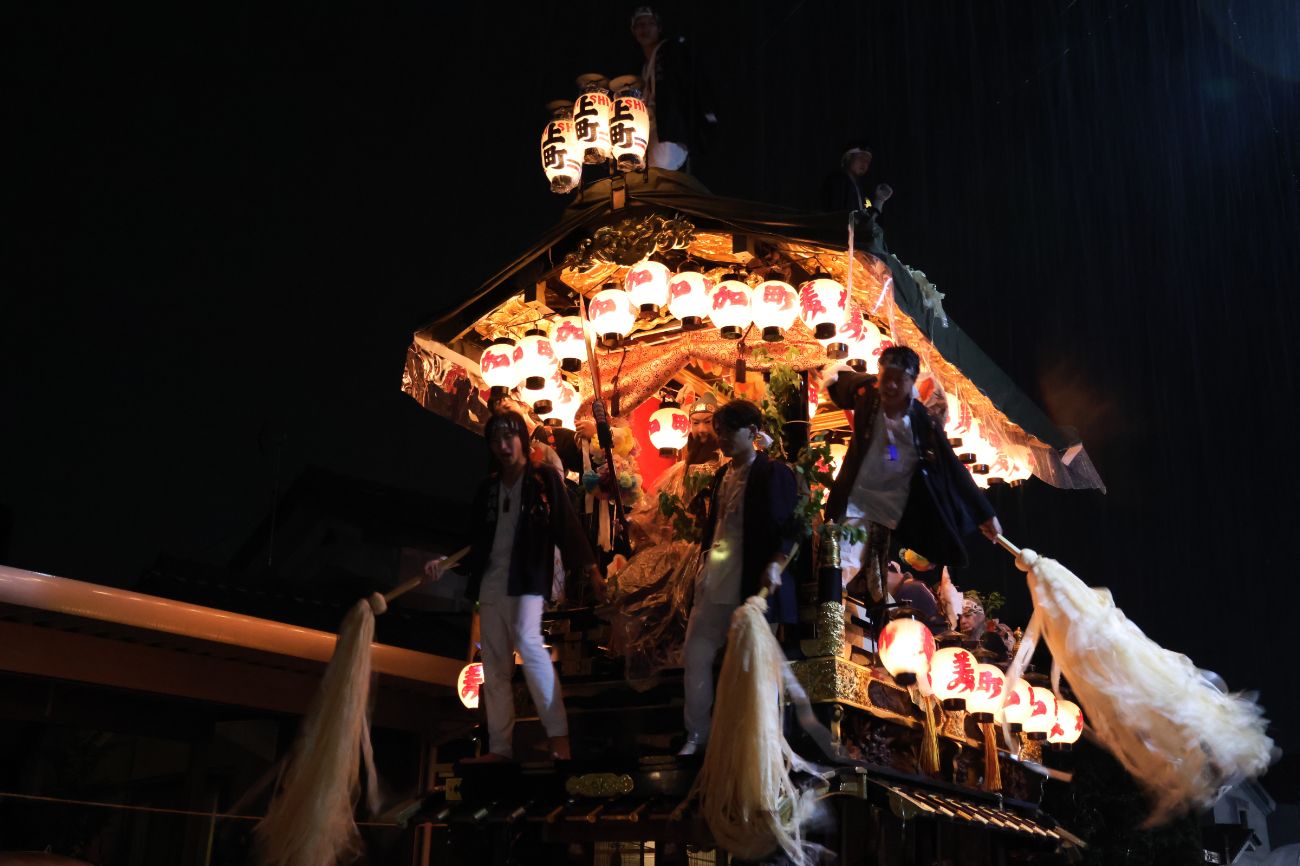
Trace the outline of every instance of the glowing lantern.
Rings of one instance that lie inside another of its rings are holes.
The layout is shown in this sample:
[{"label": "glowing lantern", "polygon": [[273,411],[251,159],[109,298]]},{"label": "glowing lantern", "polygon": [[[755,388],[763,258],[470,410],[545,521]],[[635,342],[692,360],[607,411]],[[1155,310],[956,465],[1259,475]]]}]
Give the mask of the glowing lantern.
[{"label": "glowing lantern", "polygon": [[1018,679],[1015,686],[1005,692],[1005,701],[995,713],[995,720],[999,722],[1007,722],[1013,732],[1019,732],[1022,728],[1024,721],[1032,711],[1032,688],[1022,679]]},{"label": "glowing lantern", "polygon": [[649,136],[649,119],[646,105],[641,97],[641,78],[630,75],[614,79],[611,83],[611,88],[616,95],[612,106],[610,120],[610,137],[613,154],[619,170],[627,172],[644,168]]},{"label": "glowing lantern", "polygon": [[494,340],[484,350],[480,359],[480,369],[484,382],[491,387],[494,396],[499,396],[519,385],[523,377],[522,367],[517,363],[523,358],[523,352],[513,339],[502,337]]},{"label": "glowing lantern", "polygon": [[942,701],[945,710],[960,710],[966,707],[966,697],[974,693],[977,683],[975,669],[977,663],[973,654],[961,647],[945,647],[936,651],[932,657],[929,669],[929,677],[933,694]]},{"label": "glowing lantern", "polygon": [[909,686],[917,683],[919,678],[925,675],[936,652],[934,638],[928,627],[919,621],[911,618],[899,618],[888,622],[880,634],[879,649],[881,663],[900,686]]},{"label": "glowing lantern", "polygon": [[539,416],[547,426],[563,427],[572,430],[574,426],[577,412],[582,402],[579,393],[565,381],[560,387],[557,393],[551,396],[551,408],[546,412],[538,412]]},{"label": "glowing lantern", "polygon": [[534,328],[527,331],[519,344],[522,354],[519,365],[526,390],[541,390],[546,379],[553,374],[558,365],[552,344],[544,331],[538,328]]},{"label": "glowing lantern", "polygon": [[818,276],[802,285],[799,290],[800,304],[800,315],[805,324],[811,329],[818,340],[826,340],[834,337],[847,318],[848,296],[847,290],[837,282],[825,276]]},{"label": "glowing lantern", "polygon": [[584,162],[588,164],[600,164],[610,157],[610,113],[612,101],[605,87],[606,78],[598,73],[588,73],[576,79],[581,92],[572,109],[575,137],[579,147],[584,148]]},{"label": "glowing lantern", "polygon": [[484,680],[483,667],[481,663],[476,662],[466,665],[460,672],[457,679],[457,693],[463,705],[469,709],[477,709],[479,705],[480,691]]},{"label": "glowing lantern", "polygon": [[551,345],[563,371],[576,373],[587,356],[586,352],[585,335],[581,318],[576,316],[564,316],[555,319],[551,330]]},{"label": "glowing lantern", "polygon": [[678,450],[686,445],[689,437],[690,423],[688,416],[675,401],[668,400],[663,402],[660,407],[650,417],[647,431],[651,442],[659,451],[661,457],[674,457]]},{"label": "glowing lantern", "polygon": [[892,341],[883,336],[879,328],[868,319],[864,319],[860,339],[848,344],[848,351],[847,362],[860,371],[873,375],[878,373],[880,353],[886,348],[893,345]]},{"label": "glowing lantern", "polygon": [[1055,724],[1057,711],[1057,700],[1053,692],[1046,688],[1031,688],[1030,701],[1030,712],[1022,724],[1025,735],[1031,740],[1044,740]]},{"label": "glowing lantern", "polygon": [[602,344],[608,348],[616,347],[631,331],[636,320],[636,311],[626,291],[616,287],[614,283],[606,283],[604,288],[593,297],[587,306],[588,319],[595,332],[600,335]]},{"label": "glowing lantern", "polygon": [[751,306],[752,291],[738,274],[726,274],[722,282],[715,285],[710,295],[710,317],[724,339],[740,339],[744,330],[752,321]]},{"label": "glowing lantern", "polygon": [[581,181],[582,163],[575,133],[570,104],[566,100],[547,104],[552,111],[552,117],[545,126],[541,138],[541,154],[542,166],[553,193],[566,194],[576,189]]},{"label": "glowing lantern", "polygon": [[975,416],[966,402],[959,398],[955,391],[949,391],[945,394],[948,408],[948,420],[944,431],[956,450],[965,444],[966,437],[974,435],[976,423]]},{"label": "glowing lantern", "polygon": [[1006,675],[997,667],[991,664],[981,663],[976,665],[975,674],[975,690],[967,699],[967,709],[977,723],[993,722],[996,712],[1001,704],[1006,685]]},{"label": "glowing lantern", "polygon": [[770,342],[782,341],[784,330],[789,329],[799,314],[798,297],[793,287],[787,283],[779,280],[767,280],[755,287],[752,294],[752,308],[754,325],[762,329],[763,340]]},{"label": "glowing lantern", "polygon": [[640,308],[641,313],[653,313],[668,303],[671,272],[666,266],[658,262],[646,260],[631,268],[625,278],[624,285],[632,303]]},{"label": "glowing lantern", "polygon": [[684,328],[695,328],[700,326],[704,317],[709,316],[710,297],[713,287],[713,280],[695,271],[682,271],[672,277],[669,284],[669,300],[668,304],[670,313],[681,321]]},{"label": "glowing lantern", "polygon": [[850,303],[848,314],[844,322],[839,326],[835,335],[829,338],[817,340],[826,348],[826,355],[828,359],[837,360],[843,359],[849,356],[851,345],[861,342],[864,336],[864,322],[856,304]]},{"label": "glowing lantern", "polygon": [[1072,701],[1058,699],[1055,723],[1048,733],[1047,739],[1054,749],[1068,752],[1083,733],[1084,721],[1082,710]]},{"label": "glowing lantern", "polygon": [[989,485],[1005,484],[1017,484],[1027,479],[1031,473],[1028,468],[1033,460],[1028,448],[1008,442],[1003,442],[994,460],[990,464],[990,470],[987,480]]}]

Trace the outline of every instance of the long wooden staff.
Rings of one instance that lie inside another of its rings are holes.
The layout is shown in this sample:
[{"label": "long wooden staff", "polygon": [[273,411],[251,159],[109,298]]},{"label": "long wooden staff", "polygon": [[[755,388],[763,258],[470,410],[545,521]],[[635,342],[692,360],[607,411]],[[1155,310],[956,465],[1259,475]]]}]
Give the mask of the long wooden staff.
[{"label": "long wooden staff", "polygon": [[597,428],[598,440],[605,456],[607,470],[606,489],[615,506],[615,515],[619,530],[620,538],[626,542],[628,527],[628,523],[618,485],[613,456],[612,433],[602,396],[602,388],[599,369],[591,343],[592,336],[584,299],[580,293],[578,298],[580,314],[584,324],[584,341],[593,388],[592,416]]}]

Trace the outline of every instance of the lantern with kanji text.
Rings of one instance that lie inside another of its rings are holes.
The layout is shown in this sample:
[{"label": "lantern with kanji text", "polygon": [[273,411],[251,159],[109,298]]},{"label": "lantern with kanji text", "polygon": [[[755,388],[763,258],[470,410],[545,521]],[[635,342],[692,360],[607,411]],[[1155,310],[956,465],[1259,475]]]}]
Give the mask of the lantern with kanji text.
[{"label": "lantern with kanji text", "polygon": [[847,358],[850,353],[850,346],[859,343],[863,338],[864,320],[856,304],[850,302],[849,310],[844,322],[837,329],[836,334],[829,338],[817,340],[826,348],[826,357],[831,360],[841,360]]},{"label": "lantern with kanji text", "polygon": [[610,84],[615,96],[612,104],[610,120],[610,135],[611,147],[618,169],[625,172],[644,169],[649,136],[649,121],[647,107],[642,98],[641,79],[637,76],[630,75],[617,77]]},{"label": "lantern with kanji text", "polygon": [[552,115],[544,128],[541,138],[541,156],[542,166],[553,193],[566,194],[575,190],[581,182],[582,165],[581,152],[575,135],[571,104],[566,100],[547,103]]},{"label": "lantern with kanji text", "polygon": [[961,647],[944,647],[936,651],[931,659],[929,669],[929,678],[933,694],[940,700],[945,710],[961,710],[966,708],[966,698],[975,691],[977,681],[975,670],[977,663],[973,654]]},{"label": "lantern with kanji text", "polygon": [[523,377],[523,372],[519,362],[523,356],[522,350],[512,338],[500,337],[493,340],[484,350],[479,361],[481,374],[484,381],[492,390],[492,396],[501,396],[519,385]]},{"label": "lantern with kanji text", "polygon": [[984,723],[993,721],[995,713],[1001,704],[1006,684],[1006,677],[1003,671],[991,664],[981,663],[975,667],[975,688],[971,695],[967,697],[967,710],[976,722]]},{"label": "lantern with kanji text", "polygon": [[553,320],[551,334],[551,344],[563,370],[570,373],[577,372],[586,358],[587,349],[582,319],[576,316],[562,316]]},{"label": "lantern with kanji text", "polygon": [[909,617],[901,617],[888,622],[880,634],[879,649],[881,663],[900,686],[910,686],[917,683],[918,679],[925,676],[936,651],[933,635],[924,623]]},{"label": "lantern with kanji text", "polygon": [[581,397],[573,386],[564,381],[551,397],[550,401],[551,405],[549,411],[537,413],[546,426],[561,427],[571,430],[575,429],[575,421],[577,412],[581,404]]},{"label": "lantern with kanji text", "polygon": [[636,321],[636,311],[626,291],[617,287],[613,282],[606,282],[604,288],[595,295],[587,305],[588,319],[595,333],[600,335],[602,345],[608,348],[617,347],[625,336],[629,335]]},{"label": "lantern with kanji text", "polygon": [[701,327],[703,318],[709,316],[710,295],[713,289],[712,279],[696,271],[681,271],[671,278],[669,284],[669,310],[672,315],[680,320],[685,329]]},{"label": "lantern with kanji text", "polygon": [[1031,740],[1045,740],[1056,722],[1057,704],[1056,696],[1050,689],[1041,687],[1032,687],[1030,697],[1030,711],[1022,724],[1026,737]]},{"label": "lantern with kanji text", "polygon": [[1084,725],[1084,720],[1082,711],[1078,705],[1071,701],[1058,698],[1055,724],[1048,731],[1047,740],[1053,749],[1061,751],[1069,751],[1082,734]]},{"label": "lantern with kanji text", "polygon": [[473,662],[462,668],[457,677],[457,694],[463,705],[468,709],[477,709],[479,705],[480,694],[484,679],[483,665],[479,662]]},{"label": "lantern with kanji text", "polygon": [[689,418],[676,401],[666,400],[651,415],[647,426],[648,437],[653,445],[657,448],[661,457],[674,457],[680,449],[686,445],[689,437],[690,425]]},{"label": "lantern with kanji text", "polygon": [[858,371],[874,375],[878,373],[880,353],[886,348],[893,345],[892,341],[883,336],[879,328],[868,319],[864,319],[860,339],[848,344],[848,355],[845,362]]},{"label": "lantern with kanji text", "polygon": [[999,722],[1006,722],[1013,732],[1018,732],[1022,729],[1024,720],[1032,711],[1032,688],[1022,679],[1017,679],[1015,685],[1004,690],[1005,700],[995,712],[995,720]]},{"label": "lantern with kanji text", "polygon": [[799,287],[800,317],[813,332],[815,339],[826,340],[834,337],[847,318],[848,292],[842,285],[826,276],[820,274]]},{"label": "lantern with kanji text", "polygon": [[724,339],[738,340],[752,320],[751,304],[752,292],[739,274],[727,274],[713,289],[710,295],[709,314],[714,324]]},{"label": "lantern with kanji text", "polygon": [[606,161],[610,155],[610,113],[612,101],[606,87],[607,79],[599,73],[589,73],[578,77],[577,81],[580,93],[572,108],[575,139],[582,150],[584,162],[588,164],[598,164]]},{"label": "lantern with kanji text", "polygon": [[752,296],[752,312],[754,325],[761,329],[763,339],[771,343],[783,340],[783,332],[791,327],[799,314],[798,295],[792,286],[781,280],[767,280],[755,287]]},{"label": "lantern with kanji text", "polygon": [[668,267],[657,261],[645,260],[629,269],[624,281],[624,286],[633,305],[637,306],[642,313],[653,313],[668,303],[670,274]]}]

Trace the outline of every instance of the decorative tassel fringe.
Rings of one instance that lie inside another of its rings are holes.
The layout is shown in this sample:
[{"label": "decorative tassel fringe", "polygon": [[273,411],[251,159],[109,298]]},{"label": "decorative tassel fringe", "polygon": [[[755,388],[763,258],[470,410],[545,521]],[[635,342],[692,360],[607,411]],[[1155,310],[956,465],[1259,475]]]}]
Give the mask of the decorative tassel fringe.
[{"label": "decorative tassel fringe", "polygon": [[275,794],[267,814],[255,829],[262,866],[328,866],[353,859],[362,849],[354,815],[360,795],[360,768],[363,757],[366,765],[367,800],[371,811],[378,811],[378,794],[367,719],[371,674],[371,650],[376,614],[387,606],[382,595],[356,602],[341,626],[335,650],[318,693],[301,726],[280,790]]},{"label": "decorative tassel fringe", "polygon": [[793,752],[783,736],[781,698],[785,657],[765,618],[766,600],[754,595],[735,611],[719,678],[709,746],[692,791],[699,799],[699,807],[715,840],[736,859],[759,862],[780,849],[794,866],[809,866],[816,861],[803,837],[803,828],[817,810],[814,792],[798,790],[790,779],[791,767],[808,767]]},{"label": "decorative tassel fringe", "polygon": [[984,773],[983,790],[990,792],[1000,792],[1002,788],[997,743],[994,724],[990,722],[981,724],[984,744]]},{"label": "decorative tassel fringe", "polygon": [[914,691],[914,702],[919,701],[923,716],[923,723],[922,740],[919,755],[920,770],[924,773],[930,775],[937,775],[940,770],[940,759],[937,726],[937,721],[935,716],[936,702],[932,696],[922,694]]}]

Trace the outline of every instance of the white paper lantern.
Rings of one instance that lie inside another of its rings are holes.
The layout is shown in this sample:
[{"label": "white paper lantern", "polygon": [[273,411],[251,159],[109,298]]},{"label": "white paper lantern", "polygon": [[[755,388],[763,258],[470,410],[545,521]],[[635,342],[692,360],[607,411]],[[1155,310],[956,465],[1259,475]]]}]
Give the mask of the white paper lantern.
[{"label": "white paper lantern", "polygon": [[1053,726],[1048,732],[1048,741],[1054,748],[1065,751],[1071,749],[1073,745],[1081,736],[1084,728],[1084,719],[1082,711],[1078,705],[1071,701],[1058,698],[1057,705],[1056,719]]},{"label": "white paper lantern", "polygon": [[714,286],[710,296],[710,317],[724,339],[740,339],[745,329],[752,321],[751,301],[752,293],[747,284],[742,281],[738,275],[730,274]]},{"label": "white paper lantern", "polygon": [[554,319],[551,332],[551,344],[563,370],[567,372],[577,372],[581,367],[582,362],[587,359],[587,349],[582,319],[577,316],[565,316]]},{"label": "white paper lantern", "polygon": [[1005,691],[1005,701],[995,713],[995,720],[999,722],[1004,721],[1010,725],[1013,732],[1017,732],[1021,730],[1024,721],[1032,711],[1032,690],[1028,683],[1022,679],[1018,679],[1015,685]]},{"label": "white paper lantern", "polygon": [[653,313],[668,303],[671,272],[666,266],[659,262],[646,260],[632,267],[628,272],[624,281],[624,287],[628,293],[631,301],[643,313]]},{"label": "white paper lantern", "polygon": [[690,428],[689,418],[676,401],[664,401],[658,409],[650,415],[647,430],[650,441],[659,451],[661,457],[672,457],[687,444]]},{"label": "white paper lantern", "polygon": [[1024,733],[1030,740],[1044,740],[1056,722],[1057,700],[1053,692],[1049,688],[1032,687],[1030,699],[1030,713],[1024,720],[1022,724]]},{"label": "white paper lantern", "polygon": [[543,380],[541,387],[537,389],[526,389],[521,391],[525,400],[530,402],[535,413],[540,416],[551,414],[554,410],[554,403],[561,395],[565,387],[569,387],[561,370],[556,366],[550,376]]},{"label": "white paper lantern", "polygon": [[775,342],[783,339],[783,332],[791,327],[799,314],[798,294],[790,284],[779,280],[767,280],[754,287],[752,295],[752,312],[754,325],[761,329],[764,341]]},{"label": "white paper lantern", "polygon": [[684,328],[699,327],[710,312],[710,296],[713,289],[712,279],[700,273],[692,271],[682,271],[672,277],[669,284],[669,310],[672,315],[680,320]]},{"label": "white paper lantern", "polygon": [[819,340],[833,338],[847,317],[848,293],[843,286],[830,278],[819,276],[801,285],[799,291],[801,318]]},{"label": "white paper lantern", "polygon": [[899,685],[908,686],[915,684],[926,675],[936,651],[935,641],[928,627],[919,621],[911,618],[898,618],[887,623],[881,633],[879,641],[879,652],[881,663]]},{"label": "white paper lantern", "polygon": [[831,337],[817,340],[826,348],[826,358],[833,360],[840,360],[848,358],[850,354],[850,345],[860,343],[864,336],[864,321],[855,303],[850,303],[848,313],[844,321],[837,329],[835,334]]},{"label": "white paper lantern", "polygon": [[972,714],[976,722],[993,722],[995,713],[1001,704],[1006,685],[1006,674],[993,664],[980,663],[976,665],[975,674],[976,678],[974,691],[967,699],[967,711]]},{"label": "white paper lantern", "polygon": [[502,393],[518,386],[523,377],[522,369],[518,364],[524,355],[513,339],[502,337],[494,340],[483,352],[479,362],[481,374],[485,383],[498,393]]},{"label": "white paper lantern", "polygon": [[469,709],[477,709],[479,705],[480,693],[484,680],[483,665],[479,662],[474,662],[463,667],[458,675],[457,682],[457,694],[463,705]]},{"label": "white paper lantern", "polygon": [[542,166],[553,193],[566,194],[576,190],[581,181],[582,165],[581,153],[576,138],[569,102],[565,101],[557,105],[553,102],[554,114],[543,130],[540,147]]},{"label": "white paper lantern", "polygon": [[649,118],[647,108],[641,93],[641,79],[636,76],[622,76],[611,81],[611,88],[616,95],[612,106],[610,120],[610,135],[611,147],[618,169],[625,172],[644,169],[649,136]]},{"label": "white paper lantern", "polygon": [[542,389],[546,379],[550,378],[559,365],[551,341],[544,331],[538,328],[534,328],[527,331],[519,343],[522,358],[518,361],[525,391],[537,391]]},{"label": "white paper lantern", "polygon": [[598,164],[606,161],[610,155],[610,115],[612,101],[605,87],[605,77],[597,73],[591,73],[578,77],[578,86],[582,91],[573,105],[572,114],[576,141],[583,150],[583,161],[588,164]]},{"label": "white paper lantern", "polygon": [[612,283],[605,283],[606,287],[596,294],[587,305],[588,319],[594,332],[600,336],[603,345],[609,348],[619,345],[623,337],[630,334],[636,320],[636,311],[626,291],[617,287]]},{"label": "white paper lantern", "polygon": [[577,412],[582,402],[579,393],[566,381],[550,399],[551,406],[547,412],[538,412],[539,417],[549,426],[563,427],[571,430],[575,429],[575,421]]},{"label": "white paper lantern", "polygon": [[863,372],[874,375],[879,372],[879,355],[886,348],[893,345],[892,341],[885,337],[877,326],[868,319],[864,319],[862,329],[861,338],[856,342],[848,343],[848,354],[846,361],[851,365]]},{"label": "white paper lantern", "polygon": [[975,669],[977,662],[973,654],[961,647],[945,647],[936,651],[931,660],[929,671],[929,677],[933,694],[942,701],[945,710],[964,710],[966,698],[974,692],[976,685]]}]

